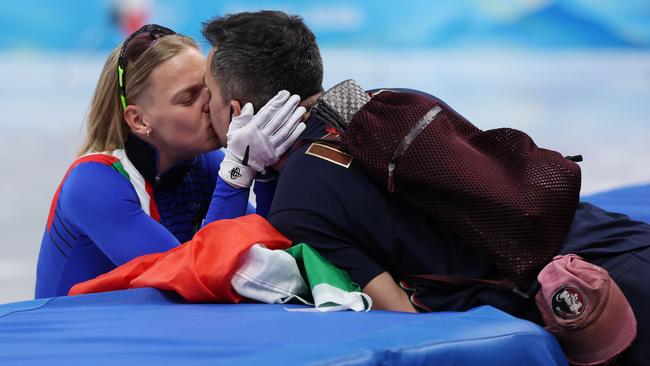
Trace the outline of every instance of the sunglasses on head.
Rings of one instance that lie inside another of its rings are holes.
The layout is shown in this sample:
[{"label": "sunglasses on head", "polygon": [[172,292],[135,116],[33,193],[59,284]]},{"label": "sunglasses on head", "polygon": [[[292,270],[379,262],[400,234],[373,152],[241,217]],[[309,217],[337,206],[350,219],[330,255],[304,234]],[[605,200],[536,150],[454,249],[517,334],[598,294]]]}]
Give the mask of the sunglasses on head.
[{"label": "sunglasses on head", "polygon": [[128,62],[134,62],[159,39],[165,36],[176,34],[173,30],[156,24],[149,24],[142,27],[130,35],[123,43],[119,54],[117,70],[118,74],[118,80],[119,96],[123,109],[126,109],[127,104],[126,97],[125,74],[126,67]]}]

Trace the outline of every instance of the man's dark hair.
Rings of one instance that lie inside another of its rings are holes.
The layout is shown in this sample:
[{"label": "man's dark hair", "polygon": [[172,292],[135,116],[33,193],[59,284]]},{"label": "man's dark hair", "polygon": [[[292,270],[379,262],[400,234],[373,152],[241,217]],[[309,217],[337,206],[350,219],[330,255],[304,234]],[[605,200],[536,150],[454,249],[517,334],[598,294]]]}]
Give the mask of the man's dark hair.
[{"label": "man's dark hair", "polygon": [[319,49],[314,35],[299,16],[290,15],[277,11],[261,11],[237,13],[215,18],[203,23],[203,35],[216,50],[212,59],[210,67],[212,73],[219,82],[224,100],[234,99],[243,103],[252,102],[256,110],[262,106],[279,91],[284,89],[298,95],[303,99],[322,91],[323,68]]}]

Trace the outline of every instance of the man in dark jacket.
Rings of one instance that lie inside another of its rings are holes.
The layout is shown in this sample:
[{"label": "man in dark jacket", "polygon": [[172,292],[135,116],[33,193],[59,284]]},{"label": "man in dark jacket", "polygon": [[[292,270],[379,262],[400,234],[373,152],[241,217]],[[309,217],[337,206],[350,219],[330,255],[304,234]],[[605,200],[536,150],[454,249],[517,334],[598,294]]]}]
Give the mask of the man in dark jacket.
[{"label": "man in dark jacket", "polygon": [[[376,184],[352,156],[326,140],[336,140],[337,127],[326,111],[307,115],[307,127],[301,136],[302,144],[295,145],[288,157],[275,167],[281,172],[268,220],[280,231],[295,242],[307,242],[333,263],[347,272],[373,300],[373,308],[409,312],[425,311],[464,310],[483,304],[489,304],[515,315],[542,323],[533,300],[495,287],[464,283],[460,285],[414,280],[406,275],[424,273],[483,279],[499,278],[499,271],[489,258],[468,246],[458,235]],[[214,47],[209,56],[206,83],[212,94],[210,105],[212,117],[227,129],[231,112],[241,102],[252,101],[257,108],[283,88],[300,95],[309,109],[322,94],[322,63],[314,35],[299,18],[279,12],[241,13],[214,19],[204,24],[204,35]],[[625,355],[626,364],[640,364],[650,358],[650,318],[644,312],[650,305],[650,288],[643,283],[650,275],[650,225],[633,221],[623,215],[613,214],[586,203],[580,203],[565,239],[557,254],[574,253],[607,269],[628,299],[636,315],[638,324],[637,338]],[[345,108],[347,101],[340,101],[340,114],[352,113]],[[430,98],[427,94],[406,90]],[[528,292],[535,292],[534,282]]]}]

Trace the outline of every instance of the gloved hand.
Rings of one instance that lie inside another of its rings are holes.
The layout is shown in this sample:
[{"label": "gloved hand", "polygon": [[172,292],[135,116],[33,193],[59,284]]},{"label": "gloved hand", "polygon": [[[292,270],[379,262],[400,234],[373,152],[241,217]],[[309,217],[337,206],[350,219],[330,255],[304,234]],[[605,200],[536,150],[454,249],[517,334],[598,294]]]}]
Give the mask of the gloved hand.
[{"label": "gloved hand", "polygon": [[301,118],[305,111],[305,107],[298,107],[300,100],[299,95],[292,95],[287,91],[281,91],[274,97],[255,114],[252,104],[248,103],[243,107],[239,116],[233,116],[227,134],[227,146],[226,155],[220,166],[219,175],[222,179],[232,186],[242,188],[249,188],[257,172],[263,172],[265,168],[276,163],[282,154],[291,147],[305,128],[305,124],[301,122]]}]

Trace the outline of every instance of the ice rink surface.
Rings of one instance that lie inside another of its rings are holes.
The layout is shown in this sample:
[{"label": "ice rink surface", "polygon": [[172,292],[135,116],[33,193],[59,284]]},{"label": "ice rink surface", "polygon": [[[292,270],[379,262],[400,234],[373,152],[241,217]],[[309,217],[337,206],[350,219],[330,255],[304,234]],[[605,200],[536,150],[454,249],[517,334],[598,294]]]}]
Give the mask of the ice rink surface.
[{"label": "ice rink surface", "polygon": [[[438,96],[480,128],[513,127],[527,132],[539,146],[559,151],[566,155],[583,154],[583,195],[614,188],[650,182],[650,51],[554,51],[550,52],[473,50],[436,52],[365,51],[336,49],[323,49],[326,88],[348,78],[356,79],[364,88],[399,87],[418,89]],[[0,273],[0,303],[31,298],[39,246],[52,195],[81,143],[83,135],[82,123],[97,79],[106,55],[68,54],[0,54],[0,68],[3,72],[0,93],[2,116],[0,123]]]}]

